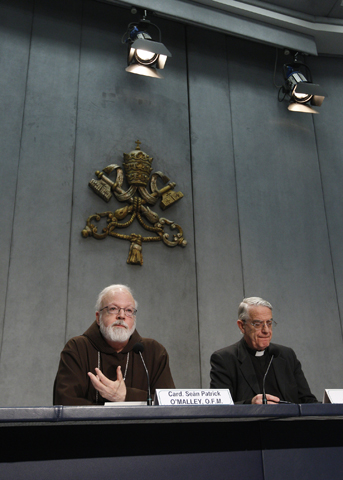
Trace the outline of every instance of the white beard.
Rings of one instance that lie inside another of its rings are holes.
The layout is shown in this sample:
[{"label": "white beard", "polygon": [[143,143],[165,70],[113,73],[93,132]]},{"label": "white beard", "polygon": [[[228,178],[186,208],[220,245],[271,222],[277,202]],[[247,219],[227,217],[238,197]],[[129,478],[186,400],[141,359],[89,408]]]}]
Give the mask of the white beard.
[{"label": "white beard", "polygon": [[[131,336],[135,330],[136,326],[136,318],[133,325],[130,330],[126,322],[121,320],[117,320],[110,325],[106,327],[103,324],[101,317],[100,318],[100,331],[104,338],[109,341],[122,343],[128,341]],[[126,328],[118,327],[114,326],[117,325],[122,325]]]}]

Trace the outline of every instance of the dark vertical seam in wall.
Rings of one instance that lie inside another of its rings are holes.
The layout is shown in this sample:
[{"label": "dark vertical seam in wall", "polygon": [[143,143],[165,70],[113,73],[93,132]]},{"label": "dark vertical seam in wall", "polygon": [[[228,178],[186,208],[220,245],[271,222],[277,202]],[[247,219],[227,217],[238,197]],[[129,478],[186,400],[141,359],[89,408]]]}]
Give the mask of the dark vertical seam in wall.
[{"label": "dark vertical seam in wall", "polygon": [[198,282],[197,259],[196,239],[195,224],[194,199],[193,176],[193,167],[192,144],[191,119],[190,90],[189,77],[189,66],[188,57],[189,53],[188,48],[188,28],[189,27],[185,26],[185,41],[186,61],[187,83],[188,112],[189,132],[190,163],[191,175],[191,186],[193,223],[194,252],[195,270],[196,304],[197,308],[196,310],[197,314],[198,336],[198,351],[199,365],[200,385],[202,388],[202,377],[201,354],[201,347],[200,349],[201,342],[200,333],[199,310],[199,297]]},{"label": "dark vertical seam in wall", "polygon": [[35,5],[35,0],[34,0],[32,6],[32,14],[29,47],[27,66],[23,108],[21,129],[20,133],[19,148],[18,156],[17,173],[16,183],[15,190],[13,211],[12,218],[12,224],[10,245],[8,266],[7,273],[7,280],[5,290],[4,309],[2,327],[0,347],[0,362],[2,354],[3,341],[5,326],[5,319],[7,307],[7,299],[9,279],[11,263],[13,242],[14,228],[14,222],[15,216],[17,195],[18,189],[19,173],[19,169],[21,161],[22,141],[24,125],[26,103],[28,80],[28,75],[30,62],[31,48],[32,42],[33,28]]},{"label": "dark vertical seam in wall", "polygon": [[78,78],[77,84],[76,107],[75,125],[74,148],[73,168],[72,179],[72,190],[70,220],[69,247],[68,245],[69,252],[68,259],[68,270],[66,304],[65,336],[64,343],[68,342],[67,341],[68,320],[69,314],[69,295],[70,279],[71,255],[73,223],[73,208],[74,202],[75,180],[76,157],[77,143],[77,135],[79,104],[80,77],[81,61],[82,40],[83,36],[84,7],[84,1],[82,1],[82,6],[80,24],[79,55]]},{"label": "dark vertical seam in wall", "polygon": [[232,114],[231,90],[230,87],[230,79],[229,64],[228,47],[227,43],[229,38],[226,36],[225,46],[226,50],[227,74],[228,84],[229,104],[229,108],[231,124],[231,129],[232,151],[233,161],[234,175],[235,185],[236,201],[237,217],[238,227],[239,247],[241,264],[242,286],[243,294],[243,298],[245,298],[244,266],[243,260],[240,221],[239,202],[238,193],[237,176],[235,154],[234,129],[234,124]]},{"label": "dark vertical seam in wall", "polygon": [[319,151],[315,123],[314,119],[314,115],[312,115],[312,119],[313,123],[315,140],[317,153],[317,158],[320,178],[322,193],[323,203],[327,233],[329,245],[331,264],[333,275],[334,286],[337,305],[340,324],[341,336],[343,340],[343,332],[342,321],[339,302],[336,279],[335,269],[332,250],[330,234],[328,219],[325,199],[325,195],[323,182]]},{"label": "dark vertical seam in wall", "polygon": [[[329,17],[335,8],[338,2],[334,2],[334,3],[331,7],[331,9],[329,6],[329,11],[323,16],[328,17]],[[342,3],[341,1],[341,5],[342,7]]]}]

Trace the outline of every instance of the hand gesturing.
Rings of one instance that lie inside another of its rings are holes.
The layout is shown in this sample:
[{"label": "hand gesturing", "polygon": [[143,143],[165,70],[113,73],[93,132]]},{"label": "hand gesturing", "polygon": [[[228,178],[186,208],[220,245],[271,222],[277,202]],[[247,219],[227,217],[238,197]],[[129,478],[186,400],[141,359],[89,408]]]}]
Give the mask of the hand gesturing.
[{"label": "hand gesturing", "polygon": [[96,375],[90,372],[88,374],[94,387],[100,394],[104,398],[112,402],[121,402],[125,401],[126,393],[126,387],[121,370],[121,366],[117,366],[117,380],[113,381],[109,379],[102,373],[100,369],[95,368]]}]

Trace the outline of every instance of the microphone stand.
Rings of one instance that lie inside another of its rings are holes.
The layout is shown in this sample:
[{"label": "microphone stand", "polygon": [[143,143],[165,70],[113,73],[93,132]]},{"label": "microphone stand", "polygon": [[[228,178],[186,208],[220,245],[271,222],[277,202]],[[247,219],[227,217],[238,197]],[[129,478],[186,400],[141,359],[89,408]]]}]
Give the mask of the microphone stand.
[{"label": "microphone stand", "polygon": [[144,345],[141,343],[136,343],[133,347],[133,351],[138,354],[139,354],[145,370],[146,371],[148,388],[147,393],[147,404],[148,406],[152,406],[152,400],[150,388],[150,382],[148,370],[145,363],[143,358],[142,353],[144,350]]},{"label": "microphone stand", "polygon": [[147,368],[143,359],[143,357],[141,351],[139,351],[139,354],[143,363],[147,376],[148,385],[147,400],[147,404],[148,406],[152,406],[152,399],[151,395],[150,386],[149,374]]}]

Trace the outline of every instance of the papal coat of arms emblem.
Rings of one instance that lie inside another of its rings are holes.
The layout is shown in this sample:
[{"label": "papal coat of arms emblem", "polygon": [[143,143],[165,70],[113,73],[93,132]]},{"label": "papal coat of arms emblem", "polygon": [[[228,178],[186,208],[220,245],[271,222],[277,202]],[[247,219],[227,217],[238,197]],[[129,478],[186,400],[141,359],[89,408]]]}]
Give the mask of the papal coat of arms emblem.
[{"label": "papal coat of arms emblem", "polygon": [[[110,236],[131,242],[127,264],[143,265],[142,246],[144,242],[156,242],[161,241],[170,247],[180,246],[185,247],[187,243],[183,236],[182,228],[173,221],[163,217],[159,217],[157,213],[151,210],[150,206],[154,206],[160,199],[160,209],[165,210],[183,197],[183,193],[174,191],[176,184],[169,181],[168,177],[158,170],[151,175],[153,158],[140,149],[140,143],[137,139],[135,149],[128,154],[124,153],[123,168],[113,163],[100,171],[95,172],[97,179],[92,179],[89,183],[90,188],[106,202],[110,201],[113,195],[119,202],[125,202],[127,205],[114,211],[108,211],[91,215],[87,220],[86,225],[82,232],[84,238],[92,236],[96,239],[103,239]],[[131,227],[135,220],[151,235],[145,236],[134,233],[122,234],[120,230]],[[97,222],[106,217],[106,225],[100,234],[98,228],[92,222]],[[122,188],[125,175],[129,187],[126,191]],[[170,239],[169,233],[165,231],[166,227],[176,231]],[[165,187],[158,189],[157,183],[160,178]],[[117,173],[115,181],[109,178],[113,172]]]}]

